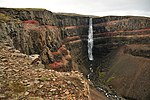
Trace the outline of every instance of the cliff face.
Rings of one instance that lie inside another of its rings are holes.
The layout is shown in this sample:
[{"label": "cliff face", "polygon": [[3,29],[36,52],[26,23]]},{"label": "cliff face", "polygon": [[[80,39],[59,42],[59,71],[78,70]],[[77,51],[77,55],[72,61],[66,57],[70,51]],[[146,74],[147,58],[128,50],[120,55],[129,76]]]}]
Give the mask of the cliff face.
[{"label": "cliff face", "polygon": [[95,19],[94,34],[94,53],[96,60],[96,64],[99,60],[99,69],[98,73],[101,72],[106,72],[105,78],[103,79],[107,82],[110,81],[109,84],[110,84],[124,97],[129,99],[148,100],[149,96],[150,83],[149,74],[150,59],[149,58],[150,50],[149,45],[150,47],[150,20],[149,18],[139,17],[131,17],[133,16],[125,17],[117,17],[113,16],[115,17],[104,17],[100,19]]},{"label": "cliff face", "polygon": [[95,57],[98,60],[94,62],[100,62],[99,72],[106,72],[105,79],[103,79],[107,82],[111,80],[110,84],[123,96],[128,99],[148,100],[149,98],[150,81],[149,76],[150,74],[148,74],[150,69],[149,67],[150,65],[150,61],[149,57],[150,51],[149,45],[150,47],[150,20],[149,18],[139,17],[134,17],[130,16],[128,17],[105,17],[100,20],[95,20],[95,24],[94,28],[95,32],[94,37],[95,35],[94,50]]},{"label": "cliff face", "polygon": [[[82,55],[87,55],[85,51],[84,54],[80,53],[80,49],[78,49],[79,45],[81,45],[82,47],[82,41],[81,43],[80,35],[84,33],[86,29],[80,28],[82,29],[78,29],[77,26],[81,26],[88,25],[88,17],[68,16],[56,14],[54,14],[49,11],[41,9],[14,9],[0,8],[0,13],[8,17],[6,21],[2,19],[2,24],[1,22],[2,29],[1,31],[3,34],[1,41],[3,42],[7,42],[12,45],[17,49],[24,53],[29,54],[40,54],[40,57],[42,61],[46,66],[48,68],[52,68],[65,71],[73,69],[77,69],[78,68],[76,63],[78,58],[80,58],[81,61],[82,59]],[[79,57],[72,57],[76,60],[74,63],[74,60],[72,61],[71,57],[73,53],[69,53],[76,49],[77,51],[78,50],[77,54],[79,54]],[[74,41],[76,40],[80,40],[76,43],[72,45],[77,45],[77,50],[76,48],[76,47],[69,51],[68,49],[71,49],[70,42]],[[85,48],[84,44],[83,48]]]},{"label": "cliff face", "polygon": [[40,54],[40,57],[43,63],[44,64],[45,64],[47,68],[59,68],[63,67],[66,71],[71,69],[70,63],[71,63],[69,51],[62,45],[61,29],[59,28],[56,17],[49,11],[45,10],[31,9],[7,9],[3,8],[5,9],[0,9],[0,12],[4,15],[10,17],[7,21],[2,20],[1,27],[2,25],[2,29],[1,31],[3,36],[2,37],[1,41],[4,42],[8,41],[8,43],[12,45],[17,49],[24,53],[29,54]]},{"label": "cliff face", "polygon": [[150,24],[149,22],[150,20],[149,18],[139,17],[117,17],[113,16],[115,17],[104,17],[98,20],[99,19],[94,19],[95,24],[94,29],[95,33],[94,34],[94,40],[95,40],[94,44],[95,44],[94,46],[96,49],[103,50],[104,46],[105,47],[104,52],[107,50],[109,51],[110,49],[121,46],[127,44],[148,44],[150,43],[149,38],[149,34],[150,28],[149,30]]},{"label": "cliff face", "polygon": [[[86,75],[88,72],[89,63],[88,59],[87,50],[88,25],[89,17],[80,15],[58,14],[53,13],[49,11],[42,9],[13,9],[1,8],[0,11],[0,41],[6,44],[13,46],[17,49],[24,53],[29,54],[40,54],[40,58],[47,68],[56,69],[54,70],[62,71],[79,70]],[[124,61],[125,57],[121,59],[122,56],[114,61],[117,62],[112,64],[117,54],[118,48],[122,48],[124,51],[123,55],[129,55],[133,57],[133,59],[132,63],[136,63],[138,60],[135,59],[137,56],[146,61],[146,66],[149,66],[149,56],[150,52],[149,49],[143,49],[143,44],[145,48],[149,48],[150,40],[150,18],[143,17],[125,16],[107,16],[105,17],[93,17],[94,44],[93,52],[94,58],[94,69],[98,69],[98,71],[103,71],[107,72],[106,77],[108,79],[116,73],[114,78],[111,84],[115,87],[118,92],[122,95],[129,98],[138,99],[146,99],[149,95],[149,91],[147,91],[147,84],[146,87],[139,88],[139,94],[136,92],[138,87],[133,87],[130,83],[130,75],[127,74],[130,73],[130,70],[125,70],[125,73],[121,73],[122,68],[136,69],[140,68],[136,64],[126,65],[130,60]],[[131,72],[133,78],[138,78],[132,83],[140,85],[144,81],[143,85],[150,83],[150,80],[139,79],[135,74],[138,74],[138,70],[135,70],[132,74]],[[146,73],[149,73],[149,68],[144,66]],[[126,91],[126,86],[130,86],[131,85],[130,90]],[[134,48],[130,48],[135,45],[139,45]],[[142,46],[142,50],[138,48]],[[129,45],[125,48],[124,45]],[[147,79],[149,74],[146,74]],[[117,85],[122,82],[122,85]],[[117,80],[119,76],[121,79]],[[117,63],[118,59],[120,62]],[[146,92],[142,92],[145,90],[146,89]]]}]

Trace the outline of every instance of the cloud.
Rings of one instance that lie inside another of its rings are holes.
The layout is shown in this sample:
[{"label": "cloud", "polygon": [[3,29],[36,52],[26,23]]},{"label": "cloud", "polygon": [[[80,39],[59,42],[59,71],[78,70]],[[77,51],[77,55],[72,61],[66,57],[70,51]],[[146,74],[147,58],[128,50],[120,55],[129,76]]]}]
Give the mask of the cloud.
[{"label": "cloud", "polygon": [[103,12],[94,12],[89,14],[91,15],[104,16],[114,15],[123,16],[145,16],[150,17],[150,12],[143,11],[133,10],[132,11],[130,10],[128,11],[118,10],[116,11],[109,11],[105,12],[107,11]]},{"label": "cloud", "polygon": [[56,12],[67,12],[72,13],[89,14],[94,14],[105,15],[107,14],[112,15],[116,14],[117,15],[123,14],[122,15],[130,14],[137,15],[150,16],[150,5],[149,7],[150,1],[148,0],[0,0],[0,6],[3,7],[20,8],[45,8],[51,11]]}]

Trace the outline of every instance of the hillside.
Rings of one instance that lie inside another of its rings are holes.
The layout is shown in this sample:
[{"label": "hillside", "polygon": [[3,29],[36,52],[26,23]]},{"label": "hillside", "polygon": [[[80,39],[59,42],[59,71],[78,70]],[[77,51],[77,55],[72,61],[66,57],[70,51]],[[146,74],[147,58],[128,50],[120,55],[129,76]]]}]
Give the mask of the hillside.
[{"label": "hillside", "polygon": [[16,50],[11,48],[11,47],[0,45],[0,66],[1,64],[0,71],[1,74],[0,79],[0,88],[1,86],[0,93],[0,99],[6,100],[11,99],[15,100],[14,99],[18,100],[19,99],[34,100],[38,100],[59,99],[63,100],[67,99],[69,100],[78,99],[82,100],[80,99],[88,100],[89,98],[89,88],[87,84],[83,78],[82,74],[76,71],[68,72],[58,72],[51,70],[44,69],[41,67],[45,65],[40,64],[31,65],[31,58],[24,54],[20,53]]},{"label": "hillside", "polygon": [[[4,83],[6,81],[1,81],[4,90],[2,90],[2,98],[10,97],[17,98],[24,95],[25,93],[30,96],[38,96],[44,99],[48,97],[54,97],[59,94],[59,98],[60,97],[68,98],[68,96],[72,99],[75,97],[75,99],[92,99],[91,94],[97,97],[94,98],[106,98],[101,94],[104,92],[98,92],[93,88],[88,89],[88,87],[91,83],[85,79],[90,72],[90,61],[88,60],[87,45],[89,23],[89,19],[91,16],[79,15],[78,14],[54,13],[45,9],[34,9],[30,8],[26,9],[18,8],[0,8],[0,33],[1,51],[1,55],[5,57],[1,59],[2,66],[2,72],[4,72],[3,69],[7,68],[6,71],[7,73],[2,74],[3,79],[8,79],[6,89]],[[150,79],[149,78],[150,72],[148,67],[149,66],[149,61],[150,27],[150,17],[130,16],[110,16],[98,17],[92,16],[93,26],[93,36],[94,42],[93,53],[94,59],[92,67],[94,71],[94,74],[91,79],[95,86],[103,87],[102,83],[104,83],[108,93],[104,93],[107,97],[109,92],[110,92],[108,86],[116,90],[118,94],[122,95],[124,98],[142,100],[148,100],[149,94],[150,94],[149,83]],[[46,93],[52,88],[46,89],[51,85],[42,85],[47,83],[42,83],[39,78],[38,74],[40,74],[47,78],[46,81],[50,81],[52,85],[56,86],[56,90],[59,82],[64,84],[67,90],[61,94],[58,90],[54,95]],[[24,56],[13,57],[9,56],[14,54],[10,51],[6,47],[2,45],[6,44],[15,49],[24,54]],[[24,87],[22,82],[26,80],[34,84],[32,88],[27,88],[28,92],[26,93],[26,88]],[[44,91],[45,91],[43,95],[48,95],[44,98],[41,94],[36,93],[36,89],[38,90],[39,86],[43,87]],[[27,59],[25,55],[31,56],[34,55],[39,55],[39,57],[32,61]],[[10,94],[15,91],[19,91],[16,95],[5,96],[4,91],[7,95],[7,89],[12,91]],[[81,88],[81,92],[77,89],[68,84],[72,82],[76,84],[78,88]],[[12,87],[17,84],[23,88],[20,95],[20,91],[17,87]],[[54,81],[48,78],[54,75],[58,78],[58,82],[54,76]],[[34,86],[35,88],[34,94],[30,94],[30,92]],[[42,69],[38,69],[37,67],[41,67],[42,65]],[[18,72],[12,70],[16,68]],[[18,82],[13,83],[13,79]],[[65,80],[70,81],[69,83],[66,83]],[[15,74],[20,77],[22,78],[17,78]],[[36,64],[40,62],[40,65],[36,65]],[[85,81],[83,85],[81,81]],[[105,75],[100,74],[105,72]],[[65,92],[69,95],[66,96]],[[71,91],[74,91],[72,95]],[[80,74],[83,73],[83,76]]]}]

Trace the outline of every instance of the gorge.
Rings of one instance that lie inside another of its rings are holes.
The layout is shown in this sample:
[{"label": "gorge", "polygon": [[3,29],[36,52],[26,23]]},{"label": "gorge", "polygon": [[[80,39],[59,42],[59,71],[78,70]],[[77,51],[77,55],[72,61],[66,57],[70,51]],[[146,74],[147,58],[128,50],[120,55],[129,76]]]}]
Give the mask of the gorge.
[{"label": "gorge", "polygon": [[[40,58],[38,58],[31,63],[35,64],[37,61],[41,61],[45,69],[52,69],[59,72],[65,72],[78,71],[82,73],[85,78],[90,72],[91,62],[93,71],[95,77],[90,76],[95,83],[100,86],[104,84],[109,87],[103,87],[107,90],[115,89],[118,94],[128,100],[149,100],[150,96],[150,17],[130,16],[106,16],[102,17],[81,15],[76,14],[56,13],[43,9],[34,9],[30,8],[26,9],[16,8],[0,8],[0,42],[6,45],[13,47],[23,53],[29,55],[38,54]],[[88,61],[91,60],[92,62]]]}]

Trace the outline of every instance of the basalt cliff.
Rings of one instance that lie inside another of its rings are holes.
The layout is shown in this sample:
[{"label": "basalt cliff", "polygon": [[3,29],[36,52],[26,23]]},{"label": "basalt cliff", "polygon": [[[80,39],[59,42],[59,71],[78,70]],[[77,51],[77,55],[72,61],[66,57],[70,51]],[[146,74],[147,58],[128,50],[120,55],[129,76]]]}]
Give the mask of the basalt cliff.
[{"label": "basalt cliff", "polygon": [[[61,73],[67,73],[73,71],[78,71],[82,72],[85,77],[90,72],[89,68],[91,63],[88,59],[87,46],[88,31],[89,23],[89,18],[93,18],[93,34],[94,38],[93,57],[94,55],[93,67],[94,73],[98,81],[111,87],[115,89],[118,94],[127,99],[132,100],[149,100],[150,96],[150,17],[126,16],[111,16],[101,17],[80,15],[76,14],[54,13],[44,9],[26,9],[0,8],[0,42],[6,46],[10,46],[14,48],[27,55],[33,56],[38,53],[39,57],[35,58],[31,63],[33,65],[38,65],[39,60],[45,69],[52,69]],[[88,96],[82,100],[91,99]],[[75,99],[81,99],[80,97]],[[38,73],[42,73],[41,71]],[[94,76],[93,82],[95,78]],[[46,73],[49,74],[49,72]]]}]

